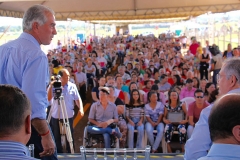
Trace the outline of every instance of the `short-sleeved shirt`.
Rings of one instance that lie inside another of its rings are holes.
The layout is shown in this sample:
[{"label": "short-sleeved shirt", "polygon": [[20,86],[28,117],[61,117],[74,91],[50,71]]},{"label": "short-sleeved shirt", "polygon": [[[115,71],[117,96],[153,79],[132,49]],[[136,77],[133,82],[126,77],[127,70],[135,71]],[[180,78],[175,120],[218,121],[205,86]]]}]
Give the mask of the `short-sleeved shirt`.
[{"label": "short-sleeved shirt", "polygon": [[203,107],[202,108],[198,108],[196,105],[196,102],[193,102],[189,104],[188,111],[188,116],[193,116],[193,122],[196,123],[198,122],[200,115],[201,111],[205,108],[210,105],[208,102],[204,102]]},{"label": "short-sleeved shirt", "polygon": [[90,112],[88,118],[93,119],[98,122],[105,122],[110,119],[118,119],[118,114],[116,106],[114,103],[108,102],[108,104],[105,110],[102,105],[99,101],[94,103],[93,103],[90,109]]},{"label": "short-sleeved shirt", "polygon": [[165,91],[170,89],[171,87],[170,83],[166,82],[166,83],[159,87],[160,92],[161,91]]},{"label": "short-sleeved shirt", "polygon": [[[64,87],[63,85],[62,94],[64,98],[66,109],[68,117],[68,118],[72,118],[74,115],[74,100],[79,100],[80,98],[80,96],[77,89],[76,85],[72,83],[69,81]],[[62,119],[62,112],[57,102],[55,101],[56,102],[52,103],[52,117],[54,118],[58,118]],[[53,89],[54,91],[54,88]]]},{"label": "short-sleeved shirt", "polygon": [[157,122],[160,115],[164,113],[164,106],[161,102],[157,102],[155,109],[152,109],[149,105],[149,103],[145,105],[145,115],[146,117],[150,117],[153,122]]},{"label": "short-sleeved shirt", "polygon": [[223,61],[222,56],[221,54],[216,54],[218,55],[212,56],[213,61],[214,65],[215,63],[214,70],[221,69]]},{"label": "short-sleeved shirt", "polygon": [[[90,66],[90,68],[87,64],[85,67],[84,65],[85,72],[88,73],[90,71],[95,70],[95,66],[93,65]],[[93,71],[93,73],[94,73],[94,72]]]}]

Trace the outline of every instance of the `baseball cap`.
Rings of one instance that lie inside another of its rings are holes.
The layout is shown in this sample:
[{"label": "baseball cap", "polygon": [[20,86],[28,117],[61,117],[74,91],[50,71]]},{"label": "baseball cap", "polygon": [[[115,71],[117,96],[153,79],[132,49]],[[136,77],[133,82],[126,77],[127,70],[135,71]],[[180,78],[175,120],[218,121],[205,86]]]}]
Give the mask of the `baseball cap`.
[{"label": "baseball cap", "polygon": [[104,93],[110,94],[110,92],[109,87],[99,87],[99,89],[98,87],[99,91],[106,92]]}]

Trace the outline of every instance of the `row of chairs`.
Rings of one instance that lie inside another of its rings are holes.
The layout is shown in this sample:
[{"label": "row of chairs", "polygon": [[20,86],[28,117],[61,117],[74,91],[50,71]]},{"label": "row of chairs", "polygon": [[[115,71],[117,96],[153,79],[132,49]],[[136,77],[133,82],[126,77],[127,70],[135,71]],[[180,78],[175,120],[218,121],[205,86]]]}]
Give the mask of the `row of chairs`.
[{"label": "row of chairs", "polygon": [[[103,145],[101,144],[104,144],[104,140],[102,135],[97,135],[91,134],[87,132],[87,127],[85,127],[84,132],[83,142],[83,146],[87,147],[88,148],[92,147],[96,144],[100,144],[100,148],[102,148]],[[119,139],[112,135],[111,137],[110,135],[112,147],[115,148],[119,148]],[[196,100],[192,97],[187,97],[181,100],[181,101],[186,103],[187,109],[189,104],[195,101]],[[164,135],[161,142],[161,144],[163,153],[167,153],[167,144],[165,140]],[[148,143],[148,138],[145,130],[144,139],[142,142],[142,146],[146,146]],[[173,134],[178,134],[178,132],[176,131],[174,131]],[[154,130],[153,133],[156,134],[157,132],[157,130]],[[134,129],[134,133],[136,133],[139,131],[135,130]]]}]

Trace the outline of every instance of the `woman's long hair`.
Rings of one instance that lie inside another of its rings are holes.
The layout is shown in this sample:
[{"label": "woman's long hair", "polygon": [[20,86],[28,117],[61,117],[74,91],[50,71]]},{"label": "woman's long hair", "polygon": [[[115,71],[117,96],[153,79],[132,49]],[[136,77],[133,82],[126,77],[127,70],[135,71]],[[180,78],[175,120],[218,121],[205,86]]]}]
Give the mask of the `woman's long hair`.
[{"label": "woman's long hair", "polygon": [[208,100],[209,103],[213,103],[217,98],[217,97],[219,94],[219,89],[218,88],[216,89],[210,93]]},{"label": "woman's long hair", "polygon": [[181,79],[179,75],[173,75],[176,79],[177,80],[175,84],[173,85],[180,86],[182,85]]},{"label": "woman's long hair", "polygon": [[214,85],[214,83],[210,82],[208,82],[205,87],[205,93],[204,93],[207,97],[210,93],[206,90],[212,85]]},{"label": "woman's long hair", "polygon": [[178,92],[175,90],[173,89],[169,91],[168,94],[168,101],[170,106],[171,102],[172,102],[170,97],[172,92],[176,92],[178,97],[177,102],[178,106],[180,104],[180,100]]},{"label": "woman's long hair", "polygon": [[130,98],[129,105],[132,106],[134,106],[132,105],[136,102],[135,101],[133,98],[133,92],[138,92],[139,97],[138,98],[137,103],[141,104],[140,95],[140,94],[139,90],[135,89],[133,89],[130,94]]},{"label": "woman's long hair", "polygon": [[[130,90],[132,84],[136,84],[136,87],[137,85],[137,83],[135,82],[130,82],[129,87],[129,91],[130,95],[132,91],[131,92],[131,88]],[[137,87],[137,88],[138,88],[139,87]]]},{"label": "woman's long hair", "polygon": [[194,88],[199,88],[200,86],[200,80],[196,77],[194,77],[192,78],[197,80],[197,86]]}]

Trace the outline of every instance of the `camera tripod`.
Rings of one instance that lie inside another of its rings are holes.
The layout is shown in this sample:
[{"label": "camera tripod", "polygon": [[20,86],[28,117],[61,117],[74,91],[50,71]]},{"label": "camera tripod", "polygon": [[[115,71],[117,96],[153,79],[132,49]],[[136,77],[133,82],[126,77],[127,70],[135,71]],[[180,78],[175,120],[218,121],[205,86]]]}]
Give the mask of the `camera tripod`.
[{"label": "camera tripod", "polygon": [[[66,150],[66,138],[69,143],[70,149],[72,154],[74,153],[73,140],[72,138],[70,126],[65,103],[64,98],[65,97],[62,96],[54,98],[53,105],[53,106],[57,104],[58,107],[60,107],[62,115],[63,122],[60,122],[60,119],[59,121],[59,125],[61,137],[61,142],[64,150]],[[50,108],[49,114],[47,119],[48,123],[50,123],[53,107]],[[60,112],[59,110],[59,114],[60,116]]]}]

